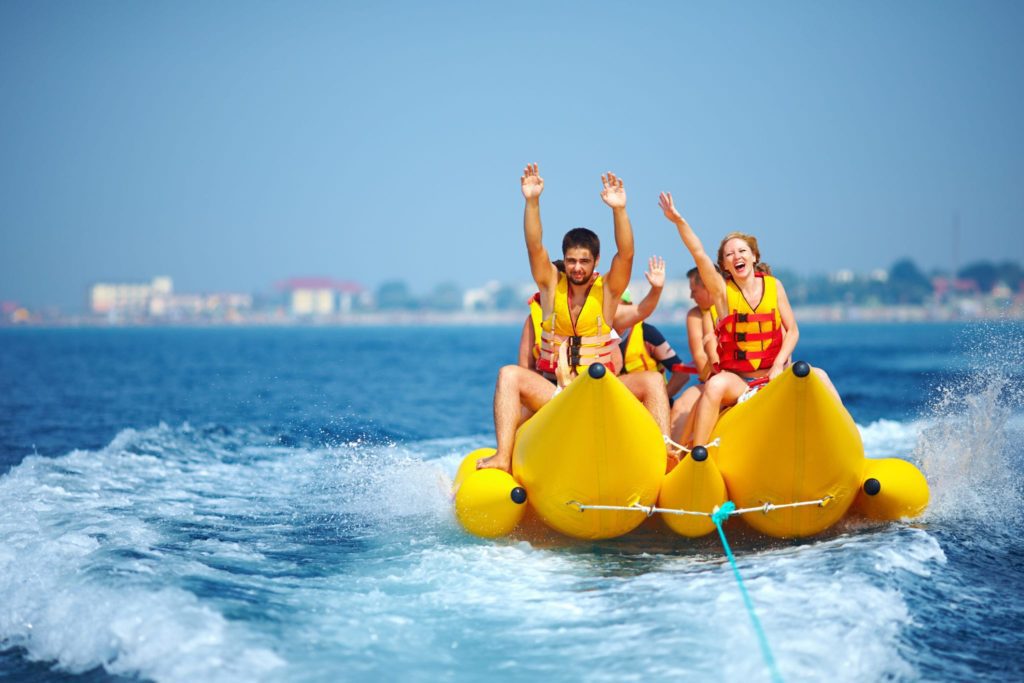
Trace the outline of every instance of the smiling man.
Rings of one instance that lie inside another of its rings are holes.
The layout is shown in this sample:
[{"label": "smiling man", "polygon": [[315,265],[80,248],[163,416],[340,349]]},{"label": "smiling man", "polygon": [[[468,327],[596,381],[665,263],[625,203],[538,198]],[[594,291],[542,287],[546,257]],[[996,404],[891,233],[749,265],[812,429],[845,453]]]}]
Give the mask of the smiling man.
[{"label": "smiling man", "polygon": [[[631,276],[634,248],[632,231],[626,208],[626,195],[622,179],[609,172],[602,176],[601,199],[612,209],[617,252],[606,275],[595,275],[600,259],[600,243],[596,234],[585,227],[572,229],[564,237],[562,247],[565,272],[561,273],[551,261],[542,239],[539,199],[544,187],[537,164],[527,165],[521,178],[521,188],[525,200],[524,231],[532,275],[539,289],[542,314],[540,356],[536,365],[541,374],[517,365],[506,365],[499,371],[494,400],[494,417],[497,445],[496,454],[477,462],[478,468],[510,469],[512,449],[523,406],[535,413],[582,369],[591,364],[600,363],[617,373],[613,355],[616,339],[610,324]],[[661,376],[653,371],[625,375],[622,380],[650,411],[665,435],[668,427],[668,401]],[[563,359],[563,372],[558,373],[560,353]]]}]

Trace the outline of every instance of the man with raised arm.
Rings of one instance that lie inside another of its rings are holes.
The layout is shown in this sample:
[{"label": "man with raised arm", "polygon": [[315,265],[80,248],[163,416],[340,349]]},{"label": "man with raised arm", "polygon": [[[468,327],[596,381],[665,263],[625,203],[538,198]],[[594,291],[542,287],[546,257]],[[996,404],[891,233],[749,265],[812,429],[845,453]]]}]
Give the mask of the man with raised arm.
[{"label": "man with raised arm", "polygon": [[[600,243],[596,234],[585,228],[575,228],[564,235],[562,248],[565,272],[560,274],[543,245],[539,201],[544,185],[536,164],[527,165],[521,178],[521,189],[525,199],[524,232],[532,275],[538,287],[543,318],[540,355],[536,367],[543,375],[517,365],[506,365],[499,371],[494,398],[494,416],[497,445],[496,454],[478,461],[477,467],[510,470],[513,445],[523,405],[535,413],[584,367],[601,362],[614,372],[612,354],[615,344],[612,327],[620,298],[630,280],[634,251],[632,230],[626,209],[626,196],[623,181],[610,172],[602,176],[601,199],[612,209],[617,252],[606,275],[593,277],[600,259]],[[668,401],[661,376],[654,372],[639,372],[622,377],[622,381],[641,401],[653,415],[664,435],[668,429]],[[563,372],[558,373],[561,353]]]}]

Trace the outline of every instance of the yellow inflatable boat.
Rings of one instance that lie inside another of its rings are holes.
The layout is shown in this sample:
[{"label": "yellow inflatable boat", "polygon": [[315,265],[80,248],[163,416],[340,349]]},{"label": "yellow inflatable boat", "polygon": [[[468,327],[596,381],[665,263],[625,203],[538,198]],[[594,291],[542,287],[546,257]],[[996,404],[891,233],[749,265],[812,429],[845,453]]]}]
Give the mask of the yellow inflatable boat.
[{"label": "yellow inflatable boat", "polygon": [[666,475],[667,456],[663,438],[653,418],[616,377],[595,364],[518,429],[510,474],[496,470],[475,470],[475,461],[494,449],[477,450],[465,457],[452,484],[456,515],[467,532],[491,538],[513,533],[529,507],[546,526],[575,539],[605,539],[628,533],[654,514],[659,514],[672,531],[692,538],[715,531],[711,515],[729,500],[749,526],[765,534],[781,538],[804,537],[820,533],[850,513],[885,520],[915,517],[926,508],[929,496],[927,482],[917,467],[901,459],[865,459],[861,437],[850,415],[805,362],[798,362],[746,401],[723,413],[706,448],[696,448]]}]

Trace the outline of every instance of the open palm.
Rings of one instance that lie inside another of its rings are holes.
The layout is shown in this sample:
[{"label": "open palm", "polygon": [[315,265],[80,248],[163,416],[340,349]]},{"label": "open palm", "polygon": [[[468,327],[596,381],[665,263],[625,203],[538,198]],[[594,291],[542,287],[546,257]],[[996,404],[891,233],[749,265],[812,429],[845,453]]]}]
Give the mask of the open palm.
[{"label": "open palm", "polygon": [[527,199],[538,198],[542,193],[544,186],[544,181],[539,175],[538,164],[534,163],[527,166],[521,178],[521,185],[523,196]]},{"label": "open palm", "polygon": [[662,192],[659,197],[659,206],[662,210],[666,218],[674,223],[682,220],[682,216],[675,207],[671,193]]},{"label": "open palm", "polygon": [[622,179],[617,177],[610,172],[602,176],[602,184],[603,188],[601,194],[602,199],[610,208],[624,208],[626,205],[626,195]]},{"label": "open palm", "polygon": [[646,278],[652,287],[659,288],[663,287],[665,282],[665,263],[663,258],[656,256],[651,256],[648,262],[648,270],[645,274]]}]

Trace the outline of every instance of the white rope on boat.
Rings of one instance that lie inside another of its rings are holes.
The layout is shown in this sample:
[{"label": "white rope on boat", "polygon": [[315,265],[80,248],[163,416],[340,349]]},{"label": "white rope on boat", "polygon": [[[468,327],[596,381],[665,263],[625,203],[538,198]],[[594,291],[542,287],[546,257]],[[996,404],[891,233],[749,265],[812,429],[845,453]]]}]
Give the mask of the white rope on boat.
[{"label": "white rope on boat", "polygon": [[[668,435],[663,435],[663,439],[666,444],[673,449],[685,453],[689,453],[693,450],[672,440]],[[705,448],[720,447],[720,437],[718,437],[704,446]]]},{"label": "white rope on boat", "polygon": [[[694,511],[636,504],[629,506],[601,505],[587,505],[575,500],[570,500],[565,504],[583,512],[590,510],[623,511],[632,511],[643,512],[649,517],[656,513],[683,516],[687,515],[712,517],[719,508],[717,507],[711,512]],[[775,504],[767,502],[760,506],[737,509],[729,514],[744,514],[754,512],[760,512],[764,514],[780,509],[813,506],[825,507],[834,498],[830,494],[819,499],[782,504]]]}]

